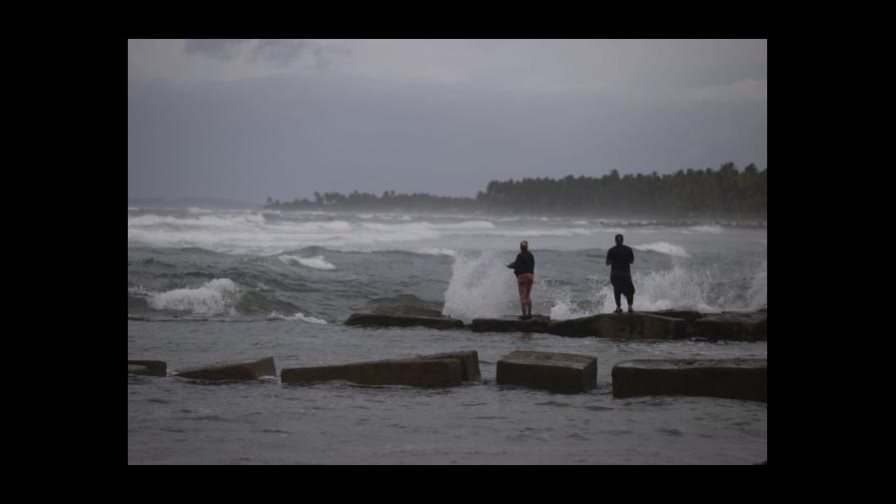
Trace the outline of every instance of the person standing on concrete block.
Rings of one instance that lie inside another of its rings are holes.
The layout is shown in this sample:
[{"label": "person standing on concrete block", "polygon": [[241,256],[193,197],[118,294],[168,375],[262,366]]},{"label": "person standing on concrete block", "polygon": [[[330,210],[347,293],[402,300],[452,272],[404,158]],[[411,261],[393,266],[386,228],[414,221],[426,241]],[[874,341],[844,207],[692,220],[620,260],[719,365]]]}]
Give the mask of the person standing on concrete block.
[{"label": "person standing on concrete block", "polygon": [[515,261],[506,265],[508,268],[512,268],[517,278],[522,314],[520,318],[525,320],[531,318],[532,312],[531,290],[534,283],[534,256],[528,250],[528,242],[524,239],[520,244],[521,251],[517,256]]},{"label": "person standing on concrete block", "polygon": [[611,266],[611,283],[613,287],[616,309],[614,313],[622,313],[620,295],[625,295],[628,305],[628,312],[633,313],[633,297],[635,291],[631,276],[630,267],[634,260],[633,251],[630,247],[623,245],[623,235],[617,234],[615,238],[616,245],[609,250],[606,257],[606,264]]}]

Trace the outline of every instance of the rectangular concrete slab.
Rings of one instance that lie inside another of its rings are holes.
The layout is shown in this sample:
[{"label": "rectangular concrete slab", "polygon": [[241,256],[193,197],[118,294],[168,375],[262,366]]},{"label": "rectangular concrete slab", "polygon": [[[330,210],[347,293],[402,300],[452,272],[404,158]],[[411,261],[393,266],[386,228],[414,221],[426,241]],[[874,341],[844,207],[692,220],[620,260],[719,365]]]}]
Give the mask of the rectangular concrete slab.
[{"label": "rectangular concrete slab", "polygon": [[582,392],[596,388],[597,359],[591,356],[576,354],[549,352],[527,351],[515,351],[498,361],[496,381],[499,384],[518,385],[567,393],[575,393]]},{"label": "rectangular concrete slab", "polygon": [[767,359],[646,359],[625,361],[616,364],[612,370],[613,396],[618,398],[651,395],[690,395],[767,401]]},{"label": "rectangular concrete slab", "polygon": [[462,381],[481,381],[481,374],[479,364],[478,353],[473,349],[468,351],[460,351],[418,356],[417,359],[456,359],[460,360],[462,369]]}]

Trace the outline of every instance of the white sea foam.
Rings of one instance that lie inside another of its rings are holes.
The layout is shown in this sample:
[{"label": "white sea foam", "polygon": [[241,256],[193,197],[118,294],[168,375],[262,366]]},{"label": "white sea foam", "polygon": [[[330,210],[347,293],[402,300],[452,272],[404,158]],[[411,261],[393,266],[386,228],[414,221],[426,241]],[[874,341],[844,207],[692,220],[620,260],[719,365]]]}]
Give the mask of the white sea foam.
[{"label": "white sea foam", "polygon": [[418,253],[432,255],[443,255],[455,257],[457,256],[457,252],[455,250],[443,248],[425,248],[418,251]]},{"label": "white sea foam", "polygon": [[636,245],[632,247],[635,249],[645,251],[651,251],[666,254],[677,257],[690,257],[683,247],[665,242],[657,242],[641,245]]},{"label": "white sea foam", "polygon": [[715,225],[701,225],[699,226],[692,226],[686,229],[689,231],[699,233],[703,233],[720,234],[725,230],[721,226]]},{"label": "white sea foam", "polygon": [[[554,218],[548,222],[536,218],[463,216],[368,213],[357,215],[322,212],[285,212],[265,210],[216,210],[194,209],[192,214],[182,209],[170,211],[128,212],[128,246],[163,248],[195,247],[228,254],[277,255],[309,247],[321,247],[337,250],[377,250],[466,249],[499,248],[504,246],[502,240],[512,244],[526,238],[535,249],[574,249],[597,246],[602,243],[612,244],[612,235],[626,230],[615,228],[613,223],[602,223],[597,220]],[[654,244],[655,250],[675,256],[682,249]],[[691,247],[683,236],[684,241],[674,246]],[[660,244],[669,239],[665,237],[654,240]],[[639,233],[643,231],[629,229],[628,233]]]},{"label": "white sea foam", "polygon": [[[490,220],[479,219],[451,220],[446,222],[416,221],[409,215],[392,215],[396,220],[384,222],[352,217],[347,221],[319,213],[289,213],[265,211],[216,211],[207,215],[204,209],[194,209],[191,213],[171,214],[164,213],[128,214],[128,245],[159,247],[197,247],[225,253],[275,254],[310,246],[368,249],[405,243],[426,242],[423,248],[432,249],[447,248],[437,240],[451,240],[457,236],[532,238],[540,236],[589,236],[593,231],[579,227],[533,229],[500,227]],[[386,214],[370,214],[382,217]]]},{"label": "white sea foam", "polygon": [[753,278],[752,282],[747,294],[748,310],[756,310],[767,306],[767,260],[764,260]]},{"label": "white sea foam", "polygon": [[291,316],[283,315],[276,311],[272,311],[267,318],[269,319],[273,319],[292,320],[316,324],[326,325],[329,323],[327,321],[319,318],[304,315],[303,313],[299,312]]},{"label": "white sea foam", "polygon": [[[707,272],[695,273],[676,265],[670,270],[642,274],[638,273],[633,273],[633,282],[635,286],[634,308],[639,311],[655,311],[669,309],[691,309],[702,312],[715,312],[722,311],[718,307],[710,305],[706,298],[712,281],[711,275]],[[615,309],[615,303],[612,286],[608,282],[599,290],[598,299],[600,303],[599,312],[609,312]],[[626,296],[621,296],[620,301],[623,308],[627,306]]]},{"label": "white sea foam", "polygon": [[564,320],[589,316],[595,314],[591,311],[581,309],[567,299],[558,299],[553,300],[553,304],[550,309],[549,315],[552,320]]},{"label": "white sea foam", "polygon": [[277,258],[285,264],[290,265],[297,263],[303,266],[315,269],[324,270],[332,270],[336,268],[336,266],[329,262],[321,255],[310,257],[302,257],[290,255],[282,255]]},{"label": "white sea foam", "polygon": [[519,301],[516,280],[511,270],[506,267],[506,253],[499,251],[485,251],[481,253],[460,253],[456,256],[452,269],[452,274],[445,296],[443,314],[469,323],[474,318],[496,318],[519,312]]},{"label": "white sea foam", "polygon": [[186,311],[195,314],[209,315],[225,313],[235,315],[234,305],[239,300],[239,288],[233,281],[227,278],[219,278],[210,281],[197,288],[181,288],[159,293],[153,293],[149,295],[148,303],[151,308],[162,310]]},{"label": "white sea foam", "polygon": [[438,229],[453,230],[478,230],[495,229],[496,226],[491,221],[479,220],[473,220],[450,224],[440,224],[434,225],[427,223],[425,223]]}]

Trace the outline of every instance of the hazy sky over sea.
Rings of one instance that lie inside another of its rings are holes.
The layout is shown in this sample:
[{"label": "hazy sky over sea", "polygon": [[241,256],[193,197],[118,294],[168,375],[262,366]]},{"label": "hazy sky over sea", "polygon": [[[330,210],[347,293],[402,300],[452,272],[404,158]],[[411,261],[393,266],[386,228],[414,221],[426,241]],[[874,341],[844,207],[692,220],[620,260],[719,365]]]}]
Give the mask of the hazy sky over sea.
[{"label": "hazy sky over sea", "polygon": [[733,160],[740,168],[753,161],[761,170],[767,167],[767,40],[448,40],[128,40],[128,198],[218,197],[261,203],[268,195],[281,200],[313,197],[313,191],[426,193],[472,197],[491,180],[528,177],[601,176],[616,168],[621,173],[666,173],[686,168],[702,169]]}]

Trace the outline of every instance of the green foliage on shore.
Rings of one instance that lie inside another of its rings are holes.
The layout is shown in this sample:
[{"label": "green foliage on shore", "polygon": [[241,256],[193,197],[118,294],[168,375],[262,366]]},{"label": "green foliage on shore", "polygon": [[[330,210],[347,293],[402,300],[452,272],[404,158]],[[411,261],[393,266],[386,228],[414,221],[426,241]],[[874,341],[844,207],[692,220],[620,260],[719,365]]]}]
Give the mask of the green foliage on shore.
[{"label": "green foliage on shore", "polygon": [[403,194],[387,191],[380,196],[356,191],[346,195],[337,192],[315,193],[315,200],[299,199],[282,203],[269,197],[265,208],[306,210],[405,210],[506,212],[540,214],[590,214],[597,213],[615,215],[680,217],[714,216],[740,218],[767,218],[767,168],[761,171],[752,163],[740,171],[732,162],[722,164],[718,170],[680,170],[671,174],[627,174],[621,177],[616,170],[599,178],[569,175],[560,179],[544,178],[524,178],[520,180],[492,181],[475,198],[436,196],[424,193]]}]

